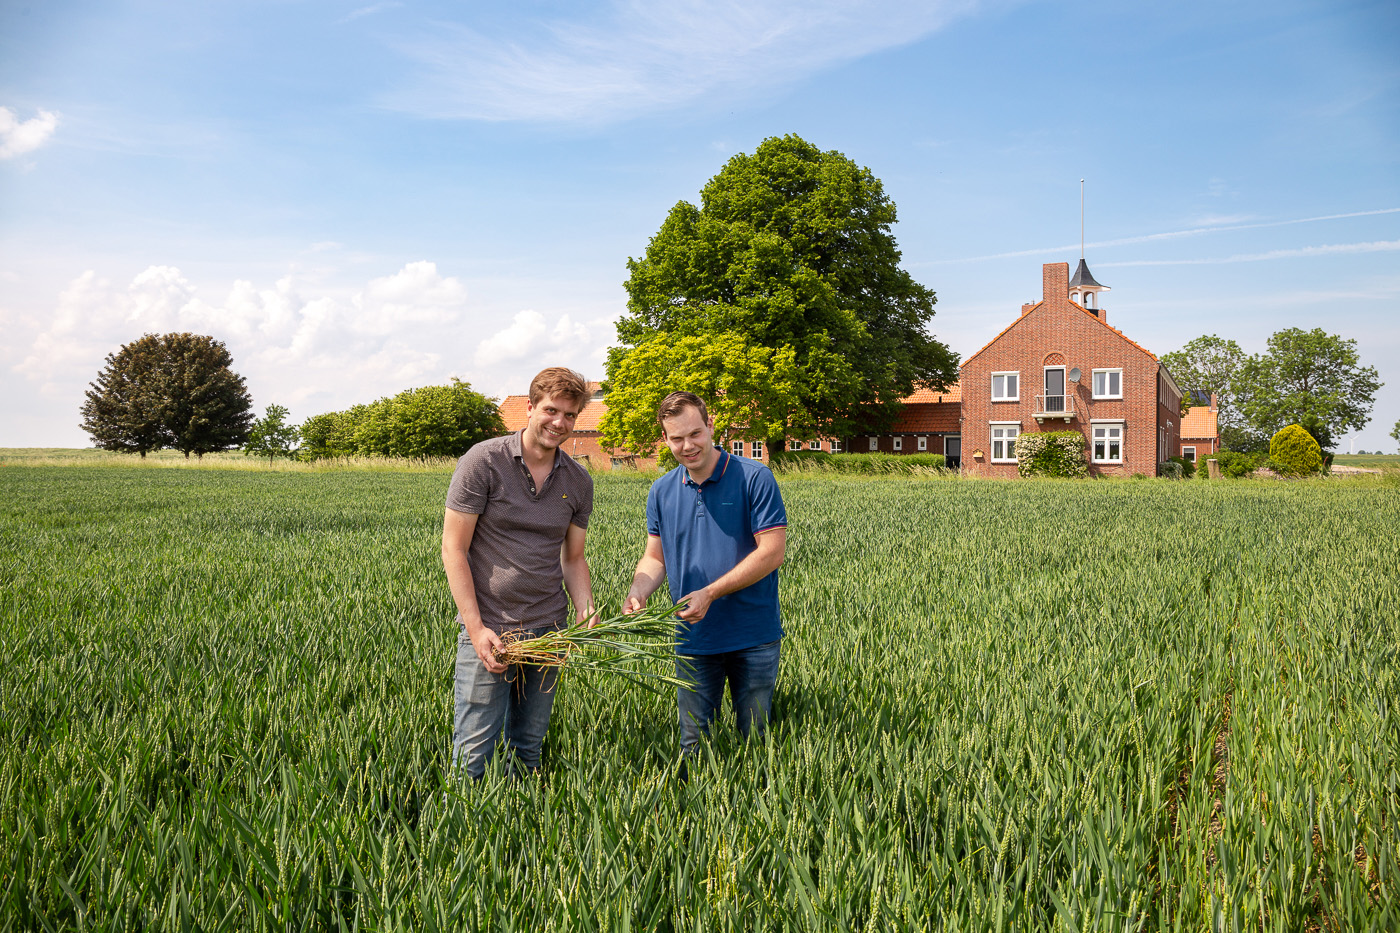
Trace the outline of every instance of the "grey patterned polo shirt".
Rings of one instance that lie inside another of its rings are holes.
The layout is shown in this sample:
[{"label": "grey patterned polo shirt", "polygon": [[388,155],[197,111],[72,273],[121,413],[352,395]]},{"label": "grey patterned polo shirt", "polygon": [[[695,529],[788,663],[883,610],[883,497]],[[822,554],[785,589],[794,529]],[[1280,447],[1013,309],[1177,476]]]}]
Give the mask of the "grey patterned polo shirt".
[{"label": "grey patterned polo shirt", "polygon": [[561,450],[556,450],[554,466],[538,491],[521,455],[522,437],[520,432],[478,443],[459,459],[445,500],[447,509],[479,516],[468,553],[479,608],[484,623],[495,632],[556,626],[566,622],[567,598],[562,585],[561,548],[570,524],[586,529],[593,505],[593,481],[587,470]]}]

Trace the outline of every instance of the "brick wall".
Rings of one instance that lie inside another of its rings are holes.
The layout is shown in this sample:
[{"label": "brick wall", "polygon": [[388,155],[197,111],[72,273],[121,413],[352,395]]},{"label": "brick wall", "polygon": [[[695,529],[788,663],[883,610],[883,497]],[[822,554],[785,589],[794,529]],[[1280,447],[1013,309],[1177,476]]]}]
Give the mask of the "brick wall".
[{"label": "brick wall", "polygon": [[[1017,475],[1016,463],[992,463],[991,422],[1018,422],[1021,433],[1077,430],[1086,436],[1086,457],[1091,457],[1089,438],[1093,419],[1121,419],[1124,427],[1122,464],[1089,463],[1092,475],[1129,475],[1135,472],[1156,475],[1158,428],[1168,417],[1159,402],[1159,363],[1152,354],[1068,299],[1069,264],[1056,263],[1043,266],[1043,298],[1015,319],[998,337],[964,363],[961,369],[963,470],[974,475],[1011,478]],[[1062,420],[1035,422],[1036,396],[1044,393],[1044,369],[1048,364],[1083,371],[1078,384],[1066,381],[1066,395],[1072,400],[1077,416],[1067,424]],[[1122,369],[1122,399],[1091,399],[1093,369]],[[1018,372],[1019,396],[1018,401],[991,401],[992,372]],[[1179,415],[1173,415],[1173,430],[1179,430]]]}]

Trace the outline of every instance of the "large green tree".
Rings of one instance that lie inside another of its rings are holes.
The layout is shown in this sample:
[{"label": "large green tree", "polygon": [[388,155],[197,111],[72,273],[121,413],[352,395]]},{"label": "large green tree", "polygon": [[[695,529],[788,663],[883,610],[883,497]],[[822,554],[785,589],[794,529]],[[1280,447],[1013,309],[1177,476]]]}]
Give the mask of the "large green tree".
[{"label": "large green tree", "polygon": [[1162,355],[1161,359],[1181,387],[1216,395],[1218,408],[1218,421],[1222,427],[1240,425],[1241,417],[1234,400],[1233,379],[1247,356],[1235,341],[1221,338],[1215,334],[1192,339],[1181,350]]},{"label": "large green tree", "polygon": [[231,371],[232,358],[223,343],[209,336],[179,333],[162,335],[147,334],[107,356],[104,367],[85,395],[82,425],[99,448],[138,453],[144,457],[149,451],[169,447],[198,455],[239,446],[245,441],[252,418],[252,403],[242,377]]},{"label": "large green tree", "polygon": [[1382,384],[1374,367],[1360,365],[1355,340],[1328,334],[1318,327],[1310,331],[1289,327],[1270,336],[1267,353],[1251,357],[1241,365],[1233,383],[1237,401],[1245,418],[1259,435],[1270,436],[1289,424],[1298,424],[1308,431],[1324,450],[1332,449],[1337,436],[1366,425],[1376,392]]},{"label": "large green tree", "polygon": [[841,436],[887,425],[898,411],[898,400],[919,385],[944,388],[956,379],[957,356],[927,331],[936,296],[899,267],[900,253],[891,231],[897,212],[877,177],[838,152],[823,152],[795,135],[766,139],[752,155],[738,154],[703,188],[700,207],[681,201],[674,206],[641,259],[628,259],[628,312],[617,325],[619,342],[607,359],[609,413],[601,425],[606,443],[645,450],[658,436],[653,414],[661,398],[675,389],[692,390],[713,400],[730,434],[778,443],[785,437]]}]

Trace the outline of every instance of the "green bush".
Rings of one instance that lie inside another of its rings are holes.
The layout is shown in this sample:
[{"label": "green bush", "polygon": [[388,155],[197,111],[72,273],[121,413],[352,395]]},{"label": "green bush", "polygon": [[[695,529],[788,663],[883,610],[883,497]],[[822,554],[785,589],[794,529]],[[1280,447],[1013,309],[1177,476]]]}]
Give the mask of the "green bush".
[{"label": "green bush", "polygon": [[1192,478],[1195,474],[1197,467],[1195,463],[1183,457],[1177,456],[1168,458],[1168,460],[1179,465],[1181,472],[1181,478],[1186,479]]},{"label": "green bush", "polygon": [[1298,424],[1293,424],[1283,428],[1272,437],[1269,447],[1269,458],[1275,471],[1284,475],[1299,476],[1311,475],[1319,472],[1323,465],[1321,448],[1309,432]]},{"label": "green bush", "polygon": [[1060,431],[1056,432],[1037,432],[1020,434],[1016,440],[1016,449],[1018,472],[1022,476],[1042,476],[1081,478],[1089,476],[1085,453],[1086,444],[1084,435],[1076,431]]},{"label": "green bush", "polygon": [[785,472],[813,471],[875,475],[902,474],[945,468],[946,462],[942,454],[894,454],[876,453],[862,454],[848,453],[836,454],[814,451],[783,451],[770,453],[769,466],[776,471]]},{"label": "green bush", "polygon": [[408,458],[457,457],[481,440],[505,434],[506,429],[494,401],[472,390],[469,384],[454,378],[450,385],[416,388],[364,405],[356,405],[346,411],[327,413],[310,418],[302,425],[303,454],[309,459],[355,456],[383,456]]},{"label": "green bush", "polygon": [[1157,474],[1159,477],[1177,480],[1184,478],[1184,472],[1180,463],[1173,459],[1159,463],[1157,469]]},{"label": "green bush", "polygon": [[1220,465],[1222,476],[1230,478],[1244,478],[1253,473],[1262,463],[1265,458],[1262,454],[1233,451],[1221,451],[1212,456]]}]

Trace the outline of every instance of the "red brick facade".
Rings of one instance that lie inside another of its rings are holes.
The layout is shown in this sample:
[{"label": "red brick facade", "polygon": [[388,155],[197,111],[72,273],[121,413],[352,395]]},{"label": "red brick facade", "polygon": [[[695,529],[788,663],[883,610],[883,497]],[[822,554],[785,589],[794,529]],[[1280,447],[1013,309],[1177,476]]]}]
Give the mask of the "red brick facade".
[{"label": "red brick facade", "polygon": [[[1017,319],[981,350],[966,359],[961,368],[963,471],[990,478],[1018,476],[1011,433],[1074,430],[1084,434],[1091,475],[1156,474],[1157,465],[1180,448],[1180,390],[1154,355],[1107,324],[1100,309],[1097,314],[1069,300],[1069,266],[1063,262],[1043,266],[1043,299],[1023,307]],[[1102,370],[1106,381],[1117,371],[1121,397],[1093,397],[1094,370]],[[1005,399],[993,399],[993,374],[1003,375],[996,386]],[[1093,436],[1097,427],[1103,434],[1098,461]],[[1056,370],[1063,373],[1063,389],[1050,385]],[[1112,440],[1120,440],[1118,462],[1111,462]],[[1078,381],[1071,379],[1074,369],[1080,370]]]}]

